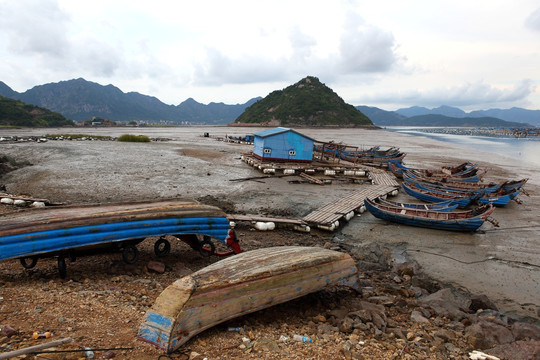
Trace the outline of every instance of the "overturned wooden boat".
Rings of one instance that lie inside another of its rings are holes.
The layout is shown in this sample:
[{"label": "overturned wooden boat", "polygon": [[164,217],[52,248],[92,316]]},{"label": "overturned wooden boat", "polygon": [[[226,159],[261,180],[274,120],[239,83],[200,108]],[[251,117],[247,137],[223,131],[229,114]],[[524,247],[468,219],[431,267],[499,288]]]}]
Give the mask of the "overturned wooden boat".
[{"label": "overturned wooden boat", "polygon": [[318,291],[328,286],[344,285],[359,290],[357,269],[354,260],[347,254],[321,248],[292,246],[259,249],[242,253],[222,260],[176,281],[161,293],[152,307],[146,314],[138,332],[138,339],[151,343],[167,352],[173,352],[195,335],[219,323]]},{"label": "overturned wooden boat", "polygon": [[[66,277],[66,258],[74,259],[79,256],[98,251],[121,251],[124,262],[131,263],[136,261],[138,254],[136,245],[148,237],[171,235],[179,237],[190,245],[206,254],[215,253],[215,246],[210,239],[214,239],[231,247],[231,253],[241,252],[233,230],[225,214],[221,209],[191,201],[173,199],[157,201],[75,205],[36,209],[0,216],[0,261],[14,258],[18,258],[25,269],[35,267],[38,258],[57,257],[60,276]],[[169,253],[170,244],[166,239],[161,238],[155,242],[154,250],[157,256],[163,256]]]},{"label": "overturned wooden boat", "polygon": [[427,228],[445,230],[472,232],[476,231],[486,220],[490,220],[495,224],[494,220],[489,219],[490,214],[494,211],[493,205],[487,204],[471,210],[451,212],[434,210],[427,210],[407,208],[400,208],[386,205],[379,202],[378,199],[371,200],[365,198],[365,206],[374,216],[380,219],[402,224]]}]

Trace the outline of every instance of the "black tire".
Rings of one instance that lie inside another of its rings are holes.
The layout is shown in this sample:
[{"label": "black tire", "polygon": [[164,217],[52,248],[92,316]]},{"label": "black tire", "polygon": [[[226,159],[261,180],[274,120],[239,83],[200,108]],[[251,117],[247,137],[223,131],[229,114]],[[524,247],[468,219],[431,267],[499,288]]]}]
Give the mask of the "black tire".
[{"label": "black tire", "polygon": [[[35,267],[37,263],[38,259],[38,258],[34,256],[34,257],[19,258],[21,265],[26,269],[31,269]],[[28,261],[29,259],[29,263]]]},{"label": "black tire", "polygon": [[206,257],[210,256],[214,254],[216,249],[215,246],[207,236],[205,236],[203,240],[199,242],[199,251],[201,255]]},{"label": "black tire", "polygon": [[130,264],[134,264],[138,259],[138,250],[135,245],[129,244],[125,246],[124,246],[122,250],[122,258],[125,263]]},{"label": "black tire", "polygon": [[65,258],[66,257],[60,256],[58,258],[58,270],[60,278],[65,279],[67,274],[67,270]]},{"label": "black tire", "polygon": [[160,239],[156,241],[154,247],[154,251],[155,255],[159,257],[163,257],[167,256],[170,252],[171,248],[171,245],[169,241],[165,239],[161,238]]}]

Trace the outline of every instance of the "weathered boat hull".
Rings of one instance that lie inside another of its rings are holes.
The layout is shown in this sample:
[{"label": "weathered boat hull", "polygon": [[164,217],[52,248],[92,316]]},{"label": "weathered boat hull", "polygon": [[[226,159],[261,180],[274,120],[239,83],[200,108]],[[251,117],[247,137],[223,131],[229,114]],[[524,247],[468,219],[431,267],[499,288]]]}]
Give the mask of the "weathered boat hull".
[{"label": "weathered boat hull", "polygon": [[[164,200],[156,202],[122,203],[86,205],[79,205],[30,210],[0,217],[0,227],[2,231],[0,238],[0,260],[15,258],[30,259],[34,262],[41,257],[59,256],[59,261],[65,256],[73,257],[78,250],[93,248],[124,248],[136,253],[135,244],[150,236],[177,235],[200,235],[207,238],[206,242],[210,242],[209,238],[213,238],[228,245],[236,252],[240,252],[240,248],[231,233],[228,220],[223,212],[218,208],[191,202],[172,200]],[[62,271],[59,263],[60,276],[65,276],[65,269]]]},{"label": "weathered boat hull", "polygon": [[382,204],[395,207],[408,209],[429,210],[435,210],[445,212],[449,212],[455,210],[458,206],[453,200],[443,201],[443,202],[423,204],[409,203],[401,203],[383,199],[379,197],[378,201]]},{"label": "weathered boat hull", "polygon": [[428,202],[432,202],[436,203],[451,200],[461,208],[468,206],[472,201],[479,196],[463,196],[455,194],[454,195],[448,194],[441,194],[422,189],[419,189],[414,186],[414,184],[403,182],[401,185],[405,192],[410,195],[418,199]]},{"label": "weathered boat hull", "polygon": [[487,218],[493,211],[493,205],[483,206],[477,215],[470,210],[456,213],[442,212],[434,210],[428,210],[404,209],[400,211],[395,209],[390,209],[386,206],[377,204],[378,202],[366,199],[365,204],[366,208],[377,218],[384,220],[407,225],[434,229],[454,231],[473,232],[477,230],[484,223]]},{"label": "weathered boat hull", "polygon": [[197,334],[215,325],[233,318],[291,300],[322,289],[328,286],[343,285],[358,289],[357,269],[352,258],[347,254],[320,248],[304,247],[275,247],[250,251],[227,258],[176,281],[162,292],[146,315],[139,329],[138,338],[154,345],[168,352],[172,352]]}]

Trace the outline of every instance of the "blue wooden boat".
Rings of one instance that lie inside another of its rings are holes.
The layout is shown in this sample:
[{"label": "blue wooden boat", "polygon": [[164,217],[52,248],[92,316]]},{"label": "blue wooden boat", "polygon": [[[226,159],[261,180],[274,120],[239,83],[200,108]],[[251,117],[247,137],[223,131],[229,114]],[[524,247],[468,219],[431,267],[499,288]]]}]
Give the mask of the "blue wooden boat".
[{"label": "blue wooden boat", "polygon": [[388,166],[390,171],[398,178],[403,178],[405,173],[412,178],[426,178],[431,179],[434,181],[444,181],[449,180],[459,182],[476,182],[480,181],[485,172],[484,170],[478,168],[478,164],[472,164],[467,162],[454,167],[441,167],[441,169],[426,169],[410,168],[398,163],[393,164],[389,163]]},{"label": "blue wooden boat", "polygon": [[446,194],[428,190],[417,187],[414,183],[403,182],[401,185],[405,192],[410,195],[416,198],[427,202],[431,202],[436,203],[451,200],[455,202],[460,209],[466,207],[476,200],[476,199],[482,195],[478,194],[470,194],[466,195],[450,193],[451,194]]},{"label": "blue wooden boat", "polygon": [[476,196],[475,201],[482,204],[487,203],[491,203],[497,206],[505,206],[520,193],[520,190],[514,190],[504,191],[506,190],[491,191],[487,189],[469,190],[461,190],[425,182],[409,182],[410,185],[413,185],[419,189],[427,190],[433,193],[448,195],[458,195],[466,197],[469,196]]},{"label": "blue wooden boat", "polygon": [[529,179],[526,178],[518,180],[507,181],[500,183],[494,183],[492,182],[487,184],[477,183],[470,183],[454,181],[450,179],[446,179],[442,181],[438,181],[428,178],[410,178],[406,172],[403,177],[403,180],[411,182],[430,184],[435,187],[439,187],[464,192],[479,192],[492,193],[503,192],[510,193],[521,189]]},{"label": "blue wooden boat", "polygon": [[235,236],[224,213],[218,208],[193,202],[173,200],[165,200],[156,202],[123,203],[88,205],[75,205],[32,210],[0,216],[0,227],[2,231],[0,238],[0,260],[19,258],[22,265],[26,268],[33,268],[39,258],[50,257],[57,257],[60,275],[65,278],[66,272],[65,258],[74,259],[78,256],[99,251],[121,251],[124,261],[131,263],[137,261],[138,253],[136,245],[147,237],[160,236],[153,247],[157,256],[165,256],[170,250],[170,243],[162,236],[169,235],[176,236],[204,254],[215,254],[214,239],[229,246],[231,251],[220,255],[241,252]]},{"label": "blue wooden boat", "polygon": [[376,199],[372,201],[369,198],[365,199],[365,207],[376,217],[380,219],[402,224],[427,228],[456,231],[473,232],[480,228],[494,210],[494,207],[490,204],[486,204],[475,209],[471,210],[452,212],[444,212],[435,210],[403,209],[382,204]]},{"label": "blue wooden boat", "polygon": [[396,202],[388,200],[382,198],[378,198],[378,202],[384,205],[389,206],[401,208],[413,209],[422,210],[427,210],[448,211],[446,212],[455,210],[459,206],[452,201],[454,200],[450,200],[436,203],[426,203],[422,204],[418,203],[404,203]]}]

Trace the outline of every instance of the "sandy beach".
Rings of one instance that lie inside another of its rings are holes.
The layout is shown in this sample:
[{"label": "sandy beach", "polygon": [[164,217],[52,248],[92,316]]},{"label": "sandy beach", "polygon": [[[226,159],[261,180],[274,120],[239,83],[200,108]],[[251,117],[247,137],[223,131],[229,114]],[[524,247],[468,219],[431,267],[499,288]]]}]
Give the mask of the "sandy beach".
[{"label": "sandy beach", "polygon": [[[117,136],[127,133],[145,135],[169,140],[147,143],[122,143],[110,141],[50,141],[42,143],[0,143],[0,153],[33,164],[9,173],[0,179],[8,193],[29,195],[54,201],[74,203],[144,200],[175,197],[188,198],[219,205],[227,212],[302,217],[311,211],[364,185],[337,183],[330,185],[290,184],[284,178],[273,178],[262,181],[230,181],[236,179],[263,175],[240,160],[241,154],[251,151],[251,146],[223,142],[201,135],[207,131],[211,136],[244,135],[260,130],[256,128],[192,127],[188,128],[126,128],[1,130],[1,136],[17,135],[22,136],[58,133],[78,133]],[[396,261],[415,260],[430,275],[442,283],[477,294],[485,294],[503,311],[515,316],[540,319],[540,246],[538,242],[540,231],[540,169],[534,165],[487,153],[469,151],[462,147],[425,138],[381,130],[347,129],[298,129],[303,133],[320,141],[333,141],[355,146],[397,146],[407,154],[403,162],[410,166],[427,168],[460,163],[469,159],[487,170],[486,181],[503,181],[509,179],[530,178],[525,188],[529,196],[520,194],[521,204],[512,202],[504,208],[497,208],[492,216],[500,223],[499,229],[486,222],[478,233],[456,233],[403,226],[384,222],[367,213],[357,216],[334,233],[328,233],[327,238],[359,248],[373,241],[390,246]],[[408,196],[400,192],[395,200],[411,201]],[[272,246],[272,236],[265,233],[263,238]],[[24,271],[19,267],[11,271]]]}]

